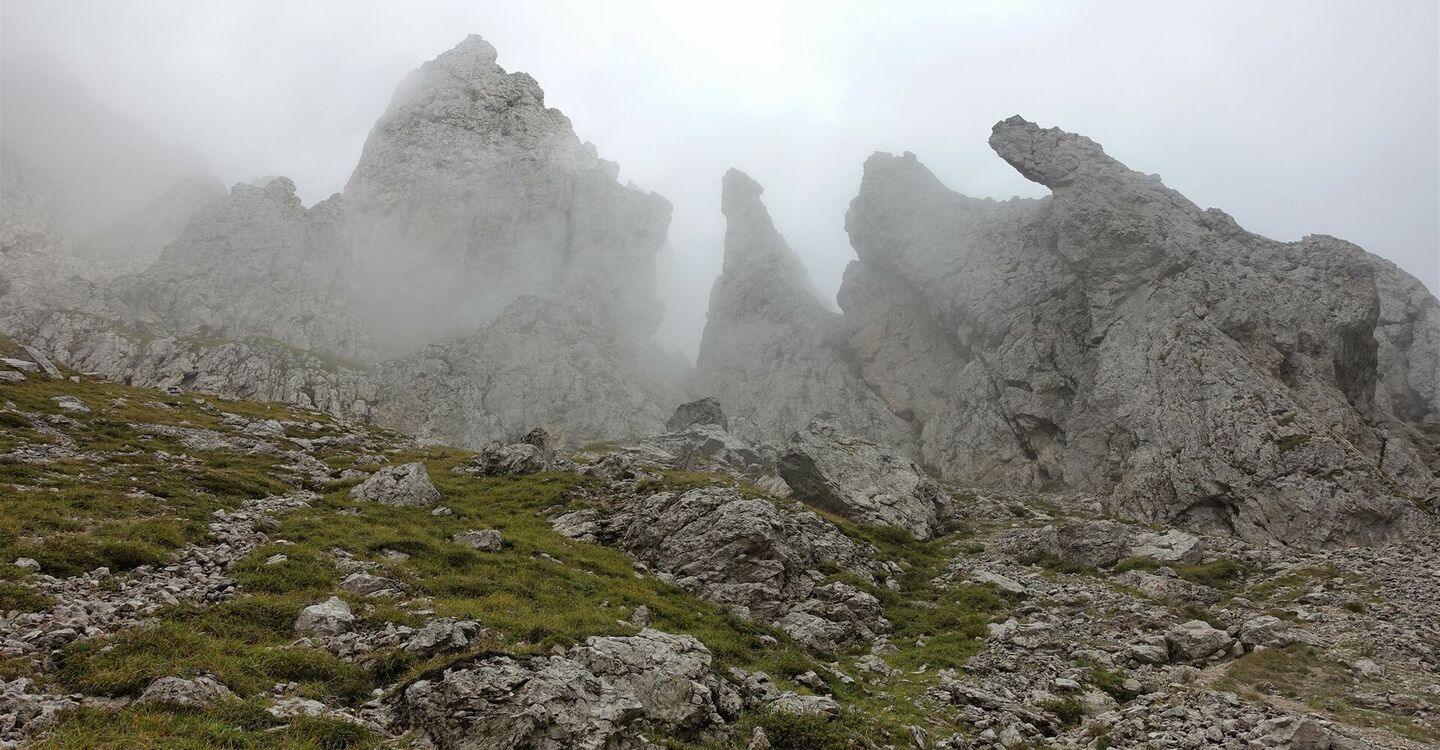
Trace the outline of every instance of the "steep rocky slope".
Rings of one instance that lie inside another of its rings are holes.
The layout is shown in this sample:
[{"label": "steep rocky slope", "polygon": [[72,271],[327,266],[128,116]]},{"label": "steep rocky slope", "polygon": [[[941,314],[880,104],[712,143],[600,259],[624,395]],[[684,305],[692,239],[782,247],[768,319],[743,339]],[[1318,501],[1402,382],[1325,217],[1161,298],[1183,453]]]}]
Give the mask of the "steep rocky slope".
[{"label": "steep rocky slope", "polygon": [[[895,527],[860,524],[767,492],[779,452],[704,422],[598,453],[560,454],[536,431],[522,445],[491,445],[477,456],[282,405],[178,394],[99,382],[0,340],[0,736],[0,746],[53,749],[243,747],[294,750],[380,748],[872,750],[878,748],[1375,748],[1416,750],[1440,740],[1436,687],[1437,591],[1434,535],[1381,549],[1310,553],[1130,525],[1102,517],[1096,496],[981,493],[946,486],[947,522],[923,543]],[[861,452],[851,466],[822,468],[856,489],[896,469]],[[857,439],[816,431],[805,450],[853,452]]]},{"label": "steep rocky slope", "polygon": [[[1406,532],[1437,493],[1433,396],[1437,303],[1418,283],[1351,244],[1321,235],[1283,244],[1246,232],[1218,209],[1202,210],[1152,176],[1130,171],[1087,138],[1036,126],[1017,117],[995,125],[991,146],[1023,175],[1052,189],[1049,199],[999,201],[970,199],[946,188],[912,156],[873,155],[846,221],[859,260],[848,269],[839,295],[847,337],[829,348],[852,353],[855,389],[875,394],[918,435],[918,455],[939,473],[956,480],[1044,486],[1050,482],[1107,493],[1112,509],[1127,516],[1265,541],[1310,545],[1363,544]],[[704,349],[729,353],[728,337],[746,329],[726,322],[731,299],[765,294],[763,283],[717,288]],[[768,368],[765,378],[795,392],[812,390],[811,356]],[[837,322],[799,321],[793,340],[828,335]],[[700,359],[700,378],[730,379],[719,356]],[[804,424],[787,411],[766,425],[775,438]],[[750,327],[790,323],[792,315],[758,312]]]}]

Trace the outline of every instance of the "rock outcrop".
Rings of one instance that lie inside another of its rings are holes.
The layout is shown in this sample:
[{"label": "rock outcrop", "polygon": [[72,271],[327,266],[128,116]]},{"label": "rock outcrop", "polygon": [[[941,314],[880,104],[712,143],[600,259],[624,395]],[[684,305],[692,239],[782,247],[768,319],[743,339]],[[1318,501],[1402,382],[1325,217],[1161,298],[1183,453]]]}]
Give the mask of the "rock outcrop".
[{"label": "rock outcrop", "polygon": [[[698,375],[729,386],[715,389],[728,403],[759,402],[762,428],[791,431],[833,407],[815,373],[814,340],[830,341],[823,351],[845,353],[820,368],[846,384],[849,432],[888,445],[905,445],[891,424],[902,421],[919,460],[953,481],[1073,487],[1107,494],[1110,510],[1127,517],[1236,535],[1254,541],[1319,546],[1377,542],[1406,532],[1417,520],[1417,503],[1436,494],[1435,388],[1436,303],[1423,286],[1349,243],[1321,235],[1283,244],[1246,232],[1220,210],[1202,210],[1152,176],[1130,171],[1088,139],[1014,118],[996,124],[990,145],[1019,172],[1053,191],[1048,199],[999,201],[971,199],[947,189],[912,154],[871,156],[845,223],[859,259],[847,269],[839,297],[843,320],[794,300],[793,283],[776,292],[775,281],[800,277],[764,214],[753,183],[734,181],[748,211],[728,210],[727,267],[714,295]],[[767,270],[746,277],[731,267],[756,246],[770,250]],[[784,356],[762,357],[754,342],[782,341]]]},{"label": "rock outcrop", "polygon": [[712,397],[706,397],[681,404],[666,423],[665,427],[668,432],[677,432],[682,431],[694,425],[714,425],[724,429],[728,429],[728,421],[718,400]]},{"label": "rock outcrop", "polygon": [[605,324],[598,305],[527,295],[512,302],[497,320],[465,338],[431,347],[376,367],[371,377],[377,384],[377,421],[427,439],[478,448],[491,440],[512,438],[539,424],[560,442],[576,443],[630,437],[656,432],[666,420],[665,404],[680,400],[679,390],[646,368],[645,345],[627,338]]},{"label": "rock outcrop", "polygon": [[942,529],[948,498],[938,483],[925,474],[914,462],[880,445],[843,434],[835,425],[816,419],[794,435],[779,460],[779,474],[796,498],[846,518],[865,523],[896,526],[923,540],[937,535]]},{"label": "rock outcrop", "polygon": [[304,350],[357,359],[368,357],[374,348],[369,326],[362,316],[347,217],[338,197],[306,209],[296,194],[294,182],[279,176],[260,186],[238,183],[228,196],[205,205],[145,273],[122,284],[144,321],[157,323],[177,335],[237,340],[253,336],[268,338]]},{"label": "rock outcrop", "polygon": [[841,569],[873,581],[887,569],[875,565],[866,549],[839,532],[835,527],[813,512],[783,509],[768,499],[743,497],[737,489],[711,486],[680,493],[664,492],[627,499],[602,511],[582,510],[558,516],[552,523],[564,535],[616,545],[652,569],[672,578],[679,586],[740,613],[756,617],[781,618],[795,605],[808,599],[824,577],[818,571],[826,566]]},{"label": "rock outcrop", "polygon": [[517,750],[637,750],[653,746],[638,737],[641,728],[700,733],[725,726],[720,713],[722,682],[711,673],[711,654],[697,639],[647,629],[632,637],[592,637],[561,655],[529,657],[483,656],[468,664],[452,666],[437,675],[411,683],[397,699],[403,723],[418,730],[437,747],[452,750],[468,748],[513,748]]}]

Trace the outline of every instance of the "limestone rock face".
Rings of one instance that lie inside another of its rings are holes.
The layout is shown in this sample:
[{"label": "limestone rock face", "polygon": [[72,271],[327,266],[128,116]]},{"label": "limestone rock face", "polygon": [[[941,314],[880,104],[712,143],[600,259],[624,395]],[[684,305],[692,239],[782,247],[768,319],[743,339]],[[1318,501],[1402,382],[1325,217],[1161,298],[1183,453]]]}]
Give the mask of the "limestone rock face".
[{"label": "limestone rock face", "polygon": [[56,225],[43,202],[13,163],[13,155],[0,143],[0,301],[0,325],[8,332],[28,317],[54,310],[108,316],[123,316],[127,307],[112,291],[87,280],[85,265],[75,254],[69,239]]},{"label": "limestone rock face", "polygon": [[130,283],[128,293],[142,313],[181,335],[235,339],[258,336],[274,339],[298,348],[357,358],[366,357],[373,348],[357,303],[345,214],[337,198],[304,208],[291,181],[280,176],[261,186],[236,184],[229,196],[206,205],[145,273]]},{"label": "limestone rock face", "polygon": [[235,398],[284,402],[324,411],[346,419],[369,419],[377,388],[364,369],[265,339],[222,342],[210,342],[172,336],[151,337],[108,318],[70,310],[28,309],[4,319],[8,334],[28,341],[78,370],[136,386],[166,389],[183,388]]},{"label": "limestone rock face", "polygon": [[921,540],[932,538],[941,531],[947,498],[942,488],[912,461],[883,446],[843,434],[835,425],[816,419],[792,437],[779,461],[779,473],[796,498],[847,518],[865,523],[898,526]]},{"label": "limestone rock face", "polygon": [[654,286],[654,257],[664,243],[671,207],[662,197],[617,183],[618,166],[598,158],[594,146],[580,142],[562,112],[546,106],[540,85],[526,73],[508,73],[496,63],[496,49],[475,35],[408,75],[370,135],[361,158],[345,189],[345,199],[360,216],[363,239],[362,262],[374,266],[368,275],[394,296],[385,308],[396,327],[386,334],[433,339],[467,333],[491,321],[518,296],[559,290],[559,298],[582,294],[598,304],[614,328],[647,337],[659,323],[660,309]]},{"label": "limestone rock face", "polygon": [[875,597],[848,584],[836,582],[816,588],[810,598],[796,606],[776,622],[777,627],[808,647],[824,652],[836,652],[848,646],[869,642],[889,632],[891,623],[884,618],[882,605]]},{"label": "limestone rock face", "polygon": [[735,415],[754,422],[766,438],[781,441],[819,415],[828,415],[846,429],[889,444],[908,444],[909,426],[891,413],[873,390],[860,378],[839,315],[827,309],[815,293],[800,262],[775,227],[761,199],[762,187],[744,173],[731,169],[723,180],[722,208],[727,220],[724,267],[711,293],[709,314],[697,363],[698,388],[716,395]]},{"label": "limestone rock face", "polygon": [[1415,520],[1411,496],[1434,494],[1433,445],[1415,426],[1427,413],[1432,298],[1394,274],[1378,285],[1374,260],[1354,245],[1321,235],[1281,244],[1246,232],[1219,210],[1202,210],[1152,176],[1130,171],[1089,139],[1012,118],[996,125],[990,145],[1022,174],[1052,189],[1048,199],[999,201],[969,199],[946,188],[912,156],[873,155],[846,221],[859,261],[848,268],[840,298],[862,375],[918,431],[921,457],[948,477],[964,481],[1058,482],[1108,494],[1113,511],[1141,519],[1235,534],[1253,541],[1322,545],[1372,542],[1401,533]]},{"label": "limestone rock face", "polygon": [[1387,418],[1382,431],[1387,439],[1392,435],[1398,438],[1381,453],[1381,467],[1403,483],[1420,491],[1426,486],[1427,479],[1440,462],[1440,444],[1425,435],[1433,435],[1440,422],[1440,303],[1420,281],[1384,259],[1370,256],[1379,299],[1379,312],[1375,333],[1377,352],[1376,412]]}]

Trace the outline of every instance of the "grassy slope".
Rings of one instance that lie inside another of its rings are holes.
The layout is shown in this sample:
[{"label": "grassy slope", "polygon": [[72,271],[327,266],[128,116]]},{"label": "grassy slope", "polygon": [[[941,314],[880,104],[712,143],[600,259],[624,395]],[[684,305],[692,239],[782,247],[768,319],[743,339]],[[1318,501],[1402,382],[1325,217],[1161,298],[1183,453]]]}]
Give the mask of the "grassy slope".
[{"label": "grassy slope", "polygon": [[[299,682],[301,694],[339,705],[356,705],[460,654],[417,664],[408,654],[378,654],[364,663],[347,662],[317,649],[283,648],[295,638],[290,626],[300,609],[335,592],[340,576],[331,563],[334,547],[381,565],[378,572],[401,580],[440,614],[476,619],[493,634],[475,648],[532,654],[594,635],[634,632],[623,620],[639,605],[650,607],[656,628],[696,635],[714,652],[718,668],[763,669],[784,686],[801,691],[790,678],[812,669],[821,674],[850,713],[831,722],[763,715],[744,717],[735,736],[747,739],[750,724],[766,725],[777,748],[844,748],[909,740],[904,725],[925,723],[917,701],[940,667],[957,667],[980,647],[985,623],[1004,610],[1005,603],[984,587],[939,590],[934,584],[955,537],[920,544],[902,534],[838,521],[845,532],[874,544],[908,570],[900,591],[870,589],[885,602],[901,651],[887,658],[899,669],[928,671],[844,686],[827,671],[819,657],[849,671],[857,653],[815,656],[761,624],[742,620],[654,578],[637,576],[629,559],[616,550],[567,540],[552,531],[545,517],[586,480],[572,475],[482,479],[451,474],[470,454],[448,449],[402,449],[401,439],[375,430],[373,440],[392,449],[385,462],[424,460],[453,516],[352,501],[347,493],[354,480],[307,487],[324,495],[313,507],[285,515],[272,538],[294,544],[263,546],[232,570],[242,596],[216,607],[174,606],[146,626],[102,639],[72,643],[47,671],[16,660],[0,663],[0,676],[32,675],[53,691],[134,697],[156,676],[213,673],[247,701],[198,713],[134,707],[111,713],[92,710],[70,713],[42,748],[357,748],[374,746],[380,739],[337,722],[310,720],[281,727],[263,711],[263,696],[275,682]],[[141,564],[160,563],[186,542],[204,541],[211,512],[292,488],[278,457],[193,451],[134,427],[139,424],[184,425],[226,431],[222,413],[304,422],[305,437],[342,433],[344,428],[323,415],[282,407],[191,395],[178,396],[85,380],[79,384],[34,376],[20,384],[0,384],[0,402],[14,405],[0,413],[0,451],[70,439],[87,458],[32,464],[0,460],[0,485],[15,487],[0,497],[0,561],[29,556],[54,575],[71,575],[105,565],[117,574]],[[23,570],[0,564],[0,608],[39,609],[48,603],[23,584]],[[348,597],[363,621],[417,624],[422,618],[396,605]],[[500,528],[507,543],[500,553],[482,553],[449,542],[452,533],[471,528]],[[336,469],[348,467],[370,450],[330,447],[314,454]],[[53,396],[77,397],[92,409],[88,415],[61,411]],[[688,473],[672,478],[676,487],[725,480]],[[50,425],[45,417],[60,414],[79,423]],[[262,562],[279,551],[289,560],[269,567]],[[381,556],[382,549],[411,555],[397,562]],[[677,747],[691,747],[684,738],[655,738]],[[956,729],[930,724],[932,733]]]}]

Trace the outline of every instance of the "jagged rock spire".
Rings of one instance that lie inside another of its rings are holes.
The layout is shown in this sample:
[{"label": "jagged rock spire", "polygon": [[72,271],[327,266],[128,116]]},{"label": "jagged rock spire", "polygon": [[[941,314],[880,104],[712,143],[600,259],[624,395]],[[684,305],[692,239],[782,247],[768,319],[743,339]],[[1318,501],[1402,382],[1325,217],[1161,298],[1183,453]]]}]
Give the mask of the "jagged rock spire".
[{"label": "jagged rock spire", "polygon": [[858,378],[845,341],[840,316],[826,308],[812,288],[801,262],[774,225],[761,197],[764,189],[745,173],[732,169],[723,177],[721,209],[727,219],[724,270],[712,289],[709,312],[697,365],[697,387],[718,396],[721,403],[732,404],[735,417],[754,424],[765,437],[783,440],[819,415],[830,415],[847,428],[878,436],[898,446],[909,446],[908,428]]}]

